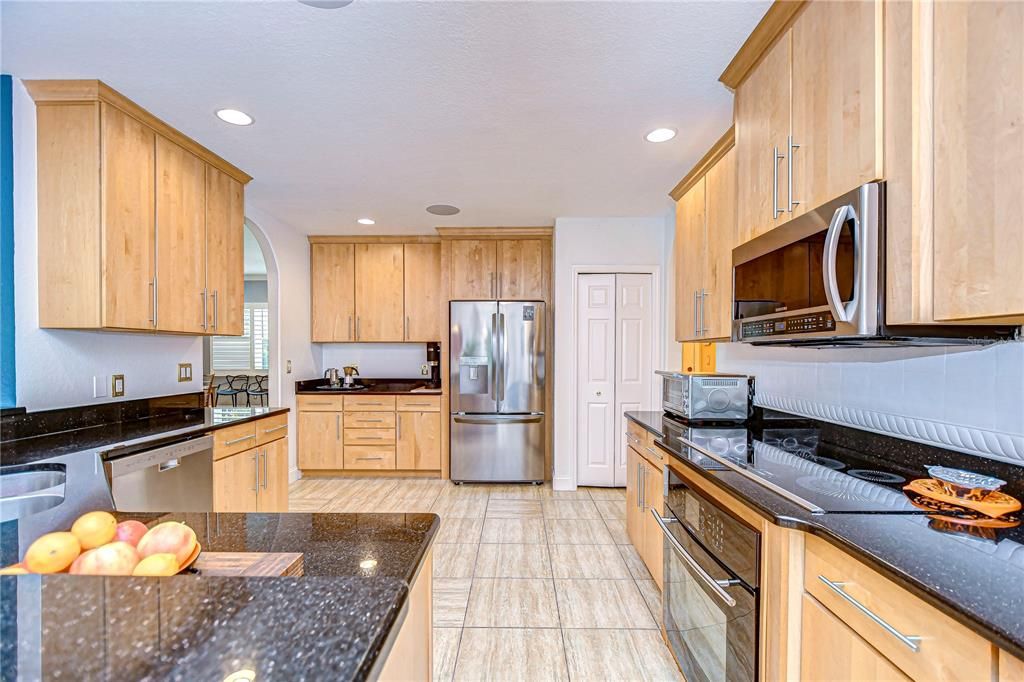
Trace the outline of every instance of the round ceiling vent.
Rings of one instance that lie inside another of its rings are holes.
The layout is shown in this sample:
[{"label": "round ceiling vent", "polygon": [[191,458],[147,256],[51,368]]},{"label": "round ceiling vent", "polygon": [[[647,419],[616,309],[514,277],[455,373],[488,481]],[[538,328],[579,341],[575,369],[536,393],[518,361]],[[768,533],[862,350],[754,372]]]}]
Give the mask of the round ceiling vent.
[{"label": "round ceiling vent", "polygon": [[431,214],[441,216],[451,216],[459,213],[460,209],[451,205],[437,204],[426,207],[426,211]]},{"label": "round ceiling vent", "polygon": [[338,9],[350,5],[355,0],[298,0],[301,4],[320,9]]}]

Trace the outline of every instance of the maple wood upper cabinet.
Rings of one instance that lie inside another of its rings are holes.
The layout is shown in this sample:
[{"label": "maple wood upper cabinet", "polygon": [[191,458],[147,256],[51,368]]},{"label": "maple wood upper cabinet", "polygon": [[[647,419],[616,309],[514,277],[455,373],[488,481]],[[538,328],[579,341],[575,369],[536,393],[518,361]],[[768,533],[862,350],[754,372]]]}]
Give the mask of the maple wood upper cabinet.
[{"label": "maple wood upper cabinet", "polygon": [[732,250],[736,244],[736,200],[737,182],[736,151],[733,145],[733,131],[729,130],[670,194],[677,199],[674,252],[675,266],[676,327],[675,336],[678,341],[690,341],[729,338],[731,334],[732,276]]},{"label": "maple wood upper cabinet", "polygon": [[439,310],[441,303],[441,259],[439,243],[405,243],[404,248],[405,334],[405,341],[437,341],[441,339]]},{"label": "maple wood upper cabinet", "polygon": [[311,321],[312,325],[311,340],[315,342],[355,342],[355,245],[350,243],[311,243]]},{"label": "maple wood upper cabinet", "polygon": [[449,300],[544,300],[549,286],[551,247],[551,228],[437,228],[449,245]]},{"label": "maple wood upper cabinet", "polygon": [[859,186],[882,177],[882,1],[834,2],[814,0],[806,3],[775,3],[720,79],[736,91],[735,116],[738,181],[738,219],[740,240],[746,241]]},{"label": "maple wood upper cabinet", "polygon": [[23,81],[36,104],[39,283],[39,321],[43,328],[103,329],[194,334],[241,334],[243,187],[252,178],[96,79],[67,81]]},{"label": "maple wood upper cabinet", "polygon": [[404,246],[400,244],[355,244],[355,264],[356,340],[363,342],[372,342],[404,340],[405,325],[404,282]]},{"label": "maple wood upper cabinet", "polygon": [[1024,54],[1019,37],[1024,30],[1024,4],[1013,1],[974,3],[888,3],[885,18],[886,99],[885,103],[886,215],[886,315],[888,324],[1024,323]]}]

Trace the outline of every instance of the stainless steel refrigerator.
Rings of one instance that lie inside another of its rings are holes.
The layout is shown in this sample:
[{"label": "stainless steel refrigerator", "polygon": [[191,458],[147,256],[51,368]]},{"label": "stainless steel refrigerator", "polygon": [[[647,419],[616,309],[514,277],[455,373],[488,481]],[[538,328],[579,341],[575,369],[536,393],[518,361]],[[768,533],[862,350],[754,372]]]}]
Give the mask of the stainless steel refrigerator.
[{"label": "stainless steel refrigerator", "polygon": [[545,347],[546,311],[544,302],[457,301],[450,304],[450,456],[450,477],[455,482],[471,481],[540,482],[544,481],[546,352]]}]

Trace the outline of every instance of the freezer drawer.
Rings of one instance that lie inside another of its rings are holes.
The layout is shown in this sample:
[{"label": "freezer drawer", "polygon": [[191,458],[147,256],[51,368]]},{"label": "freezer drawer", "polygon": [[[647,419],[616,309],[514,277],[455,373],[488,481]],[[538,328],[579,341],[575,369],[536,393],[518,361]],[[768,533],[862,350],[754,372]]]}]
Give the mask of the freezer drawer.
[{"label": "freezer drawer", "polygon": [[544,464],[544,414],[507,415],[456,414],[451,416],[451,434],[450,443],[451,459],[450,476],[453,481],[516,482],[532,481],[541,482],[545,479]]}]

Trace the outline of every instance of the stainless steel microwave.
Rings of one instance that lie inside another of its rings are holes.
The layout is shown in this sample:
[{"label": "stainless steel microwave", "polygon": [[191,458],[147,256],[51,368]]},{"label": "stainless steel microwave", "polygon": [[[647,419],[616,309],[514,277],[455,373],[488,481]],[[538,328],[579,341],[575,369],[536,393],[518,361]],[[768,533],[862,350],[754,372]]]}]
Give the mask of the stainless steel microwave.
[{"label": "stainless steel microwave", "polygon": [[868,183],[733,249],[733,307],[732,340],[756,344],[834,346],[976,344],[1019,336],[1019,326],[942,326],[934,325],[890,326],[885,324],[885,183]]}]

